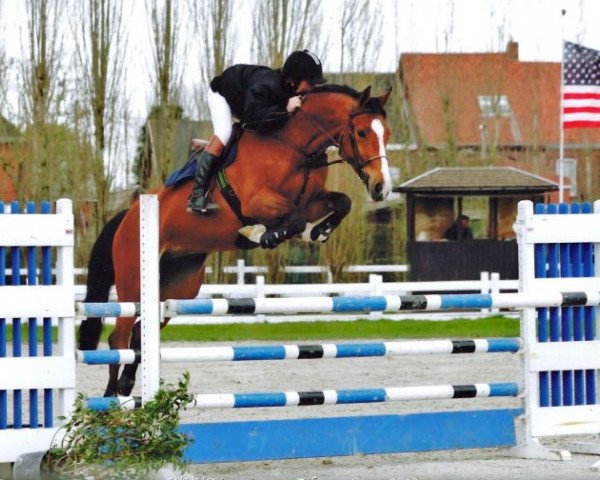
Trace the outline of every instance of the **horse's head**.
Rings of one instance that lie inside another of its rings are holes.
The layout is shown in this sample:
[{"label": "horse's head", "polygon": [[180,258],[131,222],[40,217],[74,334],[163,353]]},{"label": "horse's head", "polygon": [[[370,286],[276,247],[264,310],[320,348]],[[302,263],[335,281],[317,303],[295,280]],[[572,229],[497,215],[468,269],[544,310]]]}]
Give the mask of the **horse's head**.
[{"label": "horse's head", "polygon": [[[283,143],[302,154],[302,158],[307,158],[306,152],[316,152],[309,157],[316,157],[329,146],[337,146],[342,159],[351,165],[366,186],[371,198],[376,201],[383,201],[391,191],[391,178],[386,151],[386,145],[390,135],[390,130],[385,120],[386,114],[384,108],[391,90],[380,97],[370,97],[370,86],[360,93],[347,86],[330,84],[318,87],[305,94],[305,102],[298,112],[297,121],[290,121],[278,137],[278,142]],[[292,145],[305,145],[301,149]]]},{"label": "horse's head", "polygon": [[348,117],[347,124],[342,131],[339,142],[341,157],[352,166],[366,186],[371,198],[375,201],[383,201],[390,192],[392,187],[390,173],[386,151],[386,147],[390,134],[390,130],[385,119],[386,114],[383,108],[389,97],[391,89],[385,94],[380,97],[370,97],[370,86],[362,92],[358,105],[351,110]]}]

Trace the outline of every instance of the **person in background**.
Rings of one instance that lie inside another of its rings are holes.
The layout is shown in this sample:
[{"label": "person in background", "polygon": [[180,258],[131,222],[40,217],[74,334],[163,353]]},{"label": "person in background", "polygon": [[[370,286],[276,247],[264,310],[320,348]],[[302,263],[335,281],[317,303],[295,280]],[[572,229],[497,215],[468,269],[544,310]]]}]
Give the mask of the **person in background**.
[{"label": "person in background", "polygon": [[448,240],[458,240],[473,239],[473,235],[472,231],[470,227],[470,218],[466,215],[461,214],[453,223],[444,234],[444,238]]}]

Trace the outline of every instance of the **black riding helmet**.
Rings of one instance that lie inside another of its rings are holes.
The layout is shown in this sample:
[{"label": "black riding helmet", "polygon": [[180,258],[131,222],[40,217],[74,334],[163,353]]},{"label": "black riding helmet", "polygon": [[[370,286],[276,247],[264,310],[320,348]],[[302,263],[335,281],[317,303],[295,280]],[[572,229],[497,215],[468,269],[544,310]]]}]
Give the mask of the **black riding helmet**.
[{"label": "black riding helmet", "polygon": [[322,64],[318,57],[313,53],[307,50],[295,51],[289,55],[284,64],[282,70],[283,76],[288,79],[298,82],[304,79],[314,85],[326,84],[327,80],[323,77]]}]

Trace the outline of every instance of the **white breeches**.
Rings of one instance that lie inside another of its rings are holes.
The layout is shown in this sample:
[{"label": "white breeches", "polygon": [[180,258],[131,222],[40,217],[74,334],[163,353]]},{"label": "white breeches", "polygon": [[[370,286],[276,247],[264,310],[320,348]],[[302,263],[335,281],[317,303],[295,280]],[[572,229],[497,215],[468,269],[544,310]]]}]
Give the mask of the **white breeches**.
[{"label": "white breeches", "polygon": [[231,110],[226,100],[223,96],[209,88],[208,91],[207,100],[213,126],[214,133],[219,139],[223,145],[227,145],[232,133],[233,118]]}]

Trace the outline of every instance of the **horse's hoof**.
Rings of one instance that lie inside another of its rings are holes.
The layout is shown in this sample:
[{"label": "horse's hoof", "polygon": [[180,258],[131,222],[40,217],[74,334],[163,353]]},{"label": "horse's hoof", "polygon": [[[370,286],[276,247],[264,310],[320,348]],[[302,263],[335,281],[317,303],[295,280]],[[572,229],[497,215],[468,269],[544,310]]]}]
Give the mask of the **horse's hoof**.
[{"label": "horse's hoof", "polygon": [[243,236],[256,244],[260,244],[261,239],[262,235],[266,232],[266,227],[260,223],[255,225],[247,226],[243,227],[238,230],[239,234]]},{"label": "horse's hoof", "polygon": [[125,379],[121,378],[119,381],[118,385],[117,394],[121,396],[130,396],[131,392],[132,391],[135,384],[135,380],[129,379]]},{"label": "horse's hoof", "polygon": [[276,230],[270,230],[261,235],[260,240],[260,244],[261,248],[266,249],[273,249],[275,248],[284,241],[284,234]]},{"label": "horse's hoof", "polygon": [[103,396],[103,397],[107,398],[108,397],[116,397],[117,395],[117,390],[112,388],[107,388],[104,393]]}]

